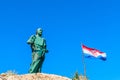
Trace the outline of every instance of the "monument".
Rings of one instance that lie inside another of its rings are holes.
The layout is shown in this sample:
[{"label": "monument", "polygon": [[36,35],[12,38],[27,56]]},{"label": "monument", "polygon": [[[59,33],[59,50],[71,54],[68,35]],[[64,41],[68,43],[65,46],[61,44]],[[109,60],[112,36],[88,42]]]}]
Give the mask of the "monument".
[{"label": "monument", "polygon": [[32,51],[32,63],[30,65],[29,73],[37,73],[41,72],[43,62],[44,62],[45,57],[45,53],[49,52],[48,51],[46,48],[46,41],[43,37],[42,39],[42,32],[43,32],[41,28],[38,28],[35,35],[33,35],[29,38],[27,42],[30,46]]}]

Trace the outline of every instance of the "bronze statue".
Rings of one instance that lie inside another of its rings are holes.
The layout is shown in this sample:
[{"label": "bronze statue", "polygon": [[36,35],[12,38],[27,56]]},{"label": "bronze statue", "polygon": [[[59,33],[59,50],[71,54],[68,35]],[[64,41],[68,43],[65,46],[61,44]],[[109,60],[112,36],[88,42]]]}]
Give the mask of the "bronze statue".
[{"label": "bronze statue", "polygon": [[29,73],[36,73],[41,72],[42,65],[44,61],[45,57],[45,53],[49,52],[48,51],[46,48],[46,42],[44,38],[42,38],[42,29],[40,28],[38,28],[36,32],[36,35],[32,35],[28,40],[27,43],[31,46],[32,52],[32,62],[30,66]]}]

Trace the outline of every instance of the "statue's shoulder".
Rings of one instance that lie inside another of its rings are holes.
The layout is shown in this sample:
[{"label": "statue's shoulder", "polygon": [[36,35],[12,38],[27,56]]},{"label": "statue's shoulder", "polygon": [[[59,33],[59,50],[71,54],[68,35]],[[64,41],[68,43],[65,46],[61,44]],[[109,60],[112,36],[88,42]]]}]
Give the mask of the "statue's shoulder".
[{"label": "statue's shoulder", "polygon": [[43,41],[44,40],[46,39],[42,37]]},{"label": "statue's shoulder", "polygon": [[33,36],[32,34],[30,38],[35,39],[36,37],[36,35],[34,33]]},{"label": "statue's shoulder", "polygon": [[36,37],[36,35],[34,34],[32,35],[30,36],[32,37]]},{"label": "statue's shoulder", "polygon": [[45,40],[46,42],[45,38],[42,38],[44,42]]},{"label": "statue's shoulder", "polygon": [[34,34],[30,36],[29,40],[30,40],[34,41],[36,38],[36,34],[35,36]]},{"label": "statue's shoulder", "polygon": [[36,38],[36,36],[35,35],[31,35],[27,42],[29,44],[35,43],[34,42]]}]

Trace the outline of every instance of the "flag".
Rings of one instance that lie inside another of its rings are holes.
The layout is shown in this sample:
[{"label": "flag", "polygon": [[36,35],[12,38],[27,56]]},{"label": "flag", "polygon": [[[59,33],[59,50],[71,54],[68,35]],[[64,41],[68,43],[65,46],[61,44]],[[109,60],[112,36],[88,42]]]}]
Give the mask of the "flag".
[{"label": "flag", "polygon": [[88,47],[84,45],[82,45],[82,50],[86,57],[91,57],[98,58],[104,60],[106,60],[106,53],[100,51],[96,49]]}]

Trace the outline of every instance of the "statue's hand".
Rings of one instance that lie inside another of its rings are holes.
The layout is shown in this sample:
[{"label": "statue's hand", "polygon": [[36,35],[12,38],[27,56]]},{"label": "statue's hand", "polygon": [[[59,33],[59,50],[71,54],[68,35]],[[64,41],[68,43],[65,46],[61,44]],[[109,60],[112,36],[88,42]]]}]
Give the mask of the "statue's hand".
[{"label": "statue's hand", "polygon": [[43,53],[48,53],[49,51],[45,49],[43,49]]},{"label": "statue's hand", "polygon": [[47,53],[50,51],[46,50],[44,51]]}]

